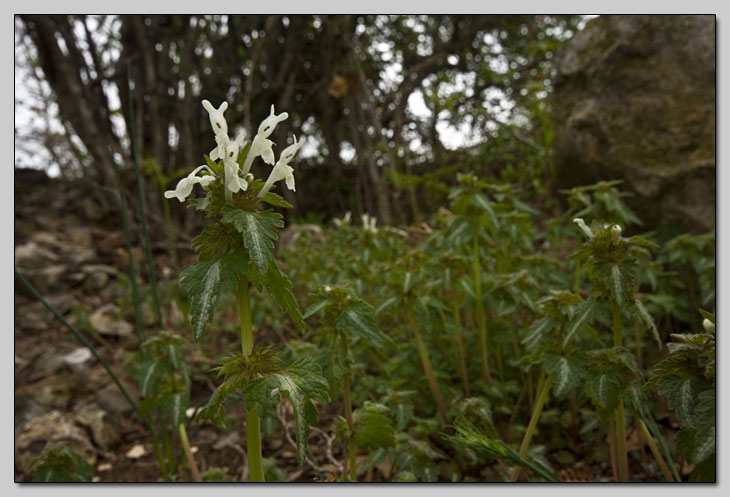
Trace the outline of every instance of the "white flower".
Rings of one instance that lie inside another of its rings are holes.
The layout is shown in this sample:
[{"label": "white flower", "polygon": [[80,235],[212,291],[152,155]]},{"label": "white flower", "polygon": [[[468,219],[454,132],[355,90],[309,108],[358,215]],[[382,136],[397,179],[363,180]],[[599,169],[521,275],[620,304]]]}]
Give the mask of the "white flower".
[{"label": "white flower", "polygon": [[333,221],[334,223],[338,228],[343,226],[344,225],[348,225],[350,224],[351,216],[351,212],[349,211],[348,210],[342,219],[334,218]]},{"label": "white flower", "polygon": [[714,334],[715,332],[715,324],[714,324],[708,319],[704,319],[702,323],[703,327],[707,333]]},{"label": "white flower", "polygon": [[621,226],[617,224],[614,224],[611,228],[611,232],[614,243],[619,241],[621,236],[622,230]]},{"label": "white flower", "polygon": [[222,113],[228,108],[228,103],[225,101],[221,103],[218,109],[215,109],[209,101],[203,99],[202,104],[203,106],[209,114],[210,122],[216,136],[220,135],[224,135],[227,137],[228,130],[226,121]]},{"label": "white flower", "polygon": [[225,191],[226,199],[230,199],[232,193],[247,189],[248,185],[247,181],[239,176],[239,166],[237,162],[238,153],[243,143],[244,134],[240,133],[235,140],[231,141],[228,135],[228,127],[223,113],[228,108],[228,104],[225,100],[216,110],[209,101],[203,99],[202,104],[208,113],[215,136],[217,146],[211,151],[209,155],[212,160],[217,160],[222,159],[224,163],[225,183],[226,190]]},{"label": "white flower", "polygon": [[[202,185],[204,188],[208,187],[211,182],[215,180],[215,176],[212,170],[206,165],[201,165],[195,169],[187,176],[179,181],[175,190],[169,190],[164,192],[164,197],[169,199],[175,197],[182,203],[191,193],[194,185],[198,183]],[[206,176],[198,177],[197,174],[201,169],[205,169],[211,174]]]},{"label": "white flower", "polygon": [[582,218],[577,218],[573,219],[574,224],[575,222],[581,228],[588,237],[590,239],[594,238],[594,235],[590,228],[588,227]]},{"label": "white flower", "polygon": [[275,114],[274,105],[271,105],[271,113],[260,125],[257,133],[253,140],[243,165],[243,175],[245,176],[250,170],[252,163],[255,158],[260,156],[268,164],[274,164],[274,155],[273,148],[274,142],[266,139],[271,135],[278,124],[288,118],[288,113],[284,112],[278,115]]},{"label": "white flower", "polygon": [[376,233],[377,231],[376,225],[377,219],[373,216],[371,217],[366,213],[361,215],[361,220],[363,225],[363,229],[372,233]]},{"label": "white flower", "polygon": [[[295,191],[295,181],[293,173],[294,169],[288,164],[303,144],[302,140],[297,141],[296,136],[294,136],[294,142],[282,152],[280,158],[274,166],[266,182],[257,197],[263,197],[271,188],[275,182],[285,179],[286,183],[288,189]],[[273,105],[272,110],[273,113]]]}]

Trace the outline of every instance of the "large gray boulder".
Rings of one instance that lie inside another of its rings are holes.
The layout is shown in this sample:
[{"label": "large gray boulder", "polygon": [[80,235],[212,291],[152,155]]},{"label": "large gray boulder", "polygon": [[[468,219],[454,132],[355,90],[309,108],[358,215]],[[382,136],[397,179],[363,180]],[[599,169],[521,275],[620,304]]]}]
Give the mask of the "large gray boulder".
[{"label": "large gray boulder", "polygon": [[556,130],[554,156],[559,188],[566,188],[594,183],[600,180],[624,179],[623,188],[637,195],[628,202],[646,224],[645,228],[653,227],[664,221],[677,221],[687,230],[701,232],[715,229],[716,176],[715,161],[715,17],[711,15],[607,15],[594,19],[571,41],[560,59],[555,84],[555,108]]}]

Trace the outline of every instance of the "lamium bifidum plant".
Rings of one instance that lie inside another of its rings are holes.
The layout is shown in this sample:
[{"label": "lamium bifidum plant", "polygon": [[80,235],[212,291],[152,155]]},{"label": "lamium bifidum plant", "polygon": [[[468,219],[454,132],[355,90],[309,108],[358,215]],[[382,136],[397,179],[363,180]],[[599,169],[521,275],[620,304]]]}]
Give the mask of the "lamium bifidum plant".
[{"label": "lamium bifidum plant", "polygon": [[[290,401],[295,414],[298,465],[303,465],[310,426],[317,422],[317,411],[312,401],[328,402],[328,384],[318,364],[311,357],[300,357],[285,367],[274,348],[258,346],[254,343],[250,289],[263,290],[280,305],[296,325],[303,328],[304,324],[297,302],[291,291],[291,282],[279,268],[273,254],[274,244],[284,223],[281,215],[268,207],[292,207],[270,190],[277,181],[284,180],[289,190],[295,190],[294,170],[289,164],[303,143],[296,140],[283,150],[276,161],[272,141],[268,139],[278,124],[287,119],[288,113],[276,114],[273,104],[269,116],[264,119],[250,144],[244,142],[243,132],[231,141],[224,113],[229,105],[225,101],[217,108],[204,99],[202,105],[208,113],[215,136],[216,146],[205,159],[207,163],[197,167],[177,184],[176,188],[165,192],[165,197],[185,201],[197,183],[202,187],[205,196],[189,201],[195,209],[206,211],[206,217],[212,220],[192,242],[198,256],[198,263],[180,274],[180,285],[189,297],[193,339],[197,342],[202,339],[214,314],[217,300],[222,291],[235,291],[240,319],[241,350],[221,359],[221,365],[215,369],[222,381],[198,416],[198,420],[207,419],[221,426],[225,425],[225,404],[229,397],[240,398],[242,392],[246,406],[246,437],[248,466],[251,482],[265,482],[262,458],[260,420],[275,409],[282,396]],[[259,157],[273,169],[264,183],[250,172],[253,161]]]}]

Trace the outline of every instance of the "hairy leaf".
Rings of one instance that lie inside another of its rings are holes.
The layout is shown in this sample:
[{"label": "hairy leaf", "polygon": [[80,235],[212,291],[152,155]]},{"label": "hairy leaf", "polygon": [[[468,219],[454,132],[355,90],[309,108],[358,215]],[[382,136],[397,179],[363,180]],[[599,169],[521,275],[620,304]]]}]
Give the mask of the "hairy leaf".
[{"label": "hairy leaf", "polygon": [[239,272],[245,271],[249,261],[244,250],[232,253],[216,259],[202,262],[183,271],[180,278],[181,287],[191,300],[191,318],[193,329],[193,337],[196,342],[202,337],[208,324],[212,320],[217,299],[223,288],[234,288],[238,280]]},{"label": "hairy leaf", "polygon": [[369,304],[360,299],[354,298],[348,304],[338,317],[335,324],[338,330],[351,336],[357,336],[362,338],[371,344],[377,347],[382,347],[385,345],[394,346],[392,339],[379,330],[376,324],[374,310]]},{"label": "hairy leaf", "polygon": [[248,249],[249,255],[261,275],[265,275],[270,261],[273,257],[271,251],[278,236],[278,232],[284,225],[281,215],[271,210],[259,212],[245,211],[227,203],[221,210],[224,222],[230,223],[242,234],[244,245]]}]

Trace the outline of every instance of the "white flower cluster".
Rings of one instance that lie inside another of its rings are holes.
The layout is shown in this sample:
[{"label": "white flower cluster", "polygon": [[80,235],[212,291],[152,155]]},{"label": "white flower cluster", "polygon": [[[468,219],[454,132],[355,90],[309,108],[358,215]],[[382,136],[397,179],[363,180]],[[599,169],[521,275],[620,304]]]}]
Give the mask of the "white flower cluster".
[{"label": "white flower cluster", "polygon": [[[257,196],[263,197],[271,188],[276,181],[284,179],[289,190],[295,190],[293,170],[289,163],[304,142],[294,137],[294,143],[285,149],[276,163],[273,148],[274,142],[268,139],[278,124],[288,118],[288,113],[275,114],[274,105],[271,106],[271,113],[260,125],[246,157],[241,172],[237,159],[240,150],[245,144],[243,140],[245,134],[241,133],[232,141],[228,135],[228,125],[223,115],[229,104],[225,101],[216,109],[208,100],[203,100],[202,105],[208,113],[215,136],[216,146],[209,155],[212,160],[222,160],[224,167],[224,179],[226,199],[230,199],[233,193],[247,190],[249,184],[253,181],[253,177],[249,172],[254,159],[259,156],[268,164],[274,166],[264,186]],[[200,183],[205,189],[215,178],[214,172],[204,165],[196,168],[187,176],[178,182],[175,190],[169,190],[164,193],[165,198],[176,197],[181,203],[189,196],[194,185]],[[196,176],[202,170],[208,171],[208,175]]]},{"label": "white flower cluster", "polygon": [[350,225],[351,217],[351,212],[347,211],[343,218],[341,219],[336,218],[332,220],[336,227],[340,228],[343,226],[348,226]]},{"label": "white flower cluster", "polygon": [[374,216],[370,216],[366,213],[361,215],[361,219],[363,226],[363,230],[373,233],[377,233],[376,224],[377,220]]}]

